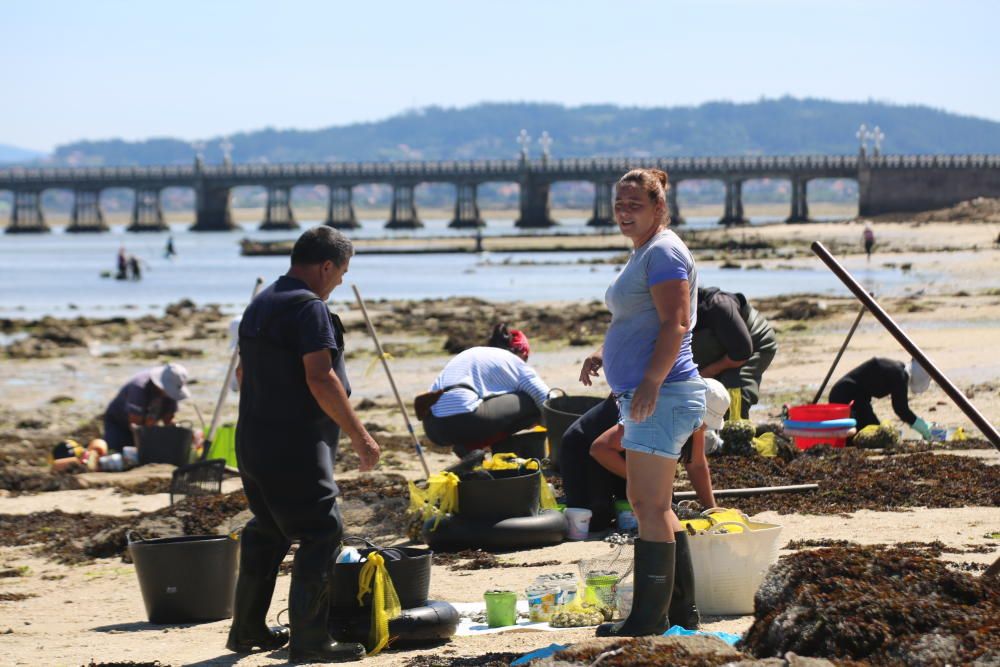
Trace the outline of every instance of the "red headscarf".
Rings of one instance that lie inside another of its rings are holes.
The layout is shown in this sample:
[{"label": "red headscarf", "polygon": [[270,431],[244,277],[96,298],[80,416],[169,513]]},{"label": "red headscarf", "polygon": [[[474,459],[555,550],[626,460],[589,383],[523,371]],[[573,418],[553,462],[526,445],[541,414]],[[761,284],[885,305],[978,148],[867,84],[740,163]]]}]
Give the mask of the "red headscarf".
[{"label": "red headscarf", "polygon": [[509,330],[510,338],[510,348],[512,352],[519,355],[528,356],[530,353],[530,347],[529,342],[525,334],[520,330],[512,329]]}]

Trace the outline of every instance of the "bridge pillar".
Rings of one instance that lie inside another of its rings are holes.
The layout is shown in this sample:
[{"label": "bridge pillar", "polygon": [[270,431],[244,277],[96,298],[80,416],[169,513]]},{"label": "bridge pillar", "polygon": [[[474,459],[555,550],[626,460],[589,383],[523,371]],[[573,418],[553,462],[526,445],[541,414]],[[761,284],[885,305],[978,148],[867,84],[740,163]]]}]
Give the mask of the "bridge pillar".
[{"label": "bridge pillar", "polygon": [[803,178],[796,178],[792,180],[792,192],[790,216],[786,219],[786,223],[809,222],[809,216],[807,198],[807,180]]},{"label": "bridge pillar", "polygon": [[290,200],[290,186],[268,186],[265,214],[265,220],[259,228],[261,230],[282,230],[297,229],[300,225],[295,221]]},{"label": "bridge pillar", "polygon": [[414,184],[402,184],[398,183],[393,185],[393,196],[390,220],[386,224],[386,229],[415,229],[423,227],[423,223],[419,220],[414,199]]},{"label": "bridge pillar", "polygon": [[727,180],[725,184],[725,207],[724,214],[719,223],[725,225],[744,225],[748,222],[744,216],[744,212],[742,200],[742,181],[734,180]]},{"label": "bridge pillar", "polygon": [[456,198],[454,218],[448,225],[452,228],[475,228],[484,227],[486,223],[482,218],[477,200],[477,183],[457,183],[456,188]]},{"label": "bridge pillar", "polygon": [[140,188],[135,191],[135,197],[130,224],[126,231],[148,231],[159,232],[168,230],[164,217],[161,204],[159,188]]},{"label": "bridge pillar", "polygon": [[210,187],[203,183],[199,183],[196,187],[196,215],[195,224],[191,227],[191,231],[228,231],[233,229],[237,226],[233,223],[230,206],[230,189],[226,187]]},{"label": "bridge pillar", "polygon": [[38,233],[50,231],[45,222],[41,202],[41,191],[14,191],[14,203],[10,223],[6,230],[7,233]]},{"label": "bridge pillar", "polygon": [[613,197],[614,183],[605,181],[598,181],[594,183],[595,187],[595,191],[592,218],[587,222],[587,226],[596,227],[605,227],[614,225],[613,204]]},{"label": "bridge pillar", "polygon": [[75,189],[70,223],[66,230],[68,232],[99,232],[108,230],[100,204],[100,189]]},{"label": "bridge pillar", "polygon": [[667,203],[671,226],[680,226],[685,224],[685,220],[680,213],[678,199],[678,189],[679,181],[670,181],[667,191]]},{"label": "bridge pillar", "polygon": [[546,182],[541,182],[527,175],[520,183],[520,218],[514,223],[517,228],[544,228],[553,226],[557,224],[550,216],[550,184]]},{"label": "bridge pillar", "polygon": [[327,214],[324,224],[337,229],[356,229],[360,227],[353,205],[353,188],[349,186],[330,185]]}]

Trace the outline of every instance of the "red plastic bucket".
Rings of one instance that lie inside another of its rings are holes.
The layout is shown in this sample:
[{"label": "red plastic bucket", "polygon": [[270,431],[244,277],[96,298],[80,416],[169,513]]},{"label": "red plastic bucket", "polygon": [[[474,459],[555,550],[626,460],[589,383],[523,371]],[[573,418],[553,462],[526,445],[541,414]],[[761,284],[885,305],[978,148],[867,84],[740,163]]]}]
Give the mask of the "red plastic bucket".
[{"label": "red plastic bucket", "polygon": [[[810,404],[790,407],[788,411],[788,419],[795,421],[823,421],[833,419],[849,418],[851,414],[851,404],[827,403],[829,404]],[[795,436],[794,441],[797,448],[804,450],[820,444],[827,444],[835,448],[842,448],[846,446],[846,438],[814,437],[805,437]]]}]

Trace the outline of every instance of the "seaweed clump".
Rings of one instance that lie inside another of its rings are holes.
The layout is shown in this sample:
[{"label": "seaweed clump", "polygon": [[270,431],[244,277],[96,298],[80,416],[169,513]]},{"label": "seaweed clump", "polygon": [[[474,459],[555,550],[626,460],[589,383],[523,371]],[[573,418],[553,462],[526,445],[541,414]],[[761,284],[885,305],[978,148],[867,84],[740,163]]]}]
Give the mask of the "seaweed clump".
[{"label": "seaweed clump", "polygon": [[746,656],[716,637],[705,636],[675,637],[652,636],[615,640],[594,640],[578,643],[553,655],[550,662],[540,664],[565,665],[600,665],[604,667],[659,667],[665,665],[681,667],[717,667],[732,664]]},{"label": "seaweed clump", "polygon": [[793,554],[773,566],[755,596],[754,622],[738,647],[758,657],[781,656],[790,650],[800,655],[848,661],[861,660],[873,665],[999,664],[1000,660],[1000,594],[990,589],[990,581],[948,568],[946,563],[909,548],[874,546],[838,546]]}]

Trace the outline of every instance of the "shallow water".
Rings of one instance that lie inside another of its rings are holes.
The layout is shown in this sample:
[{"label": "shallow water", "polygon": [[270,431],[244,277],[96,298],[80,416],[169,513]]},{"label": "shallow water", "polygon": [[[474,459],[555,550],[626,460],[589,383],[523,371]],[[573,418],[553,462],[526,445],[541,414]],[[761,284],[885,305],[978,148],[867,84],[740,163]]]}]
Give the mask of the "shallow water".
[{"label": "shallow water", "polygon": [[[239,240],[247,236],[261,240],[296,238],[298,231],[258,232],[255,224],[245,224],[243,232],[193,233],[180,224],[171,227],[178,256],[168,260],[162,255],[168,233],[126,233],[121,225],[104,234],[67,234],[61,230],[45,235],[0,235],[0,317],[20,317],[94,315],[134,315],[161,310],[166,305],[186,297],[200,304],[216,303],[231,311],[240,311],[248,299],[257,275],[269,282],[286,270],[289,260],[284,257],[240,257]],[[366,299],[413,299],[467,296],[503,301],[601,300],[617,268],[611,265],[579,265],[578,261],[619,253],[560,252],[411,255],[366,255],[354,257],[344,285],[333,294],[333,301],[353,299],[348,284],[356,283]],[[757,297],[794,293],[846,294],[844,287],[816,261],[816,268],[773,271],[724,270],[704,265],[698,269],[702,283]],[[872,268],[857,277],[881,294],[900,292],[906,286],[926,281],[927,275]],[[351,234],[355,237],[470,235],[470,231],[447,230],[447,220],[428,220],[423,231],[386,233],[380,221],[365,221],[363,230]],[[144,276],[140,282],[118,281],[100,275],[114,269],[117,251],[121,244],[144,262]],[[490,222],[486,234],[513,233],[512,221]],[[585,231],[584,220],[567,221],[559,228],[569,232]],[[691,221],[697,227],[713,220]]]}]

